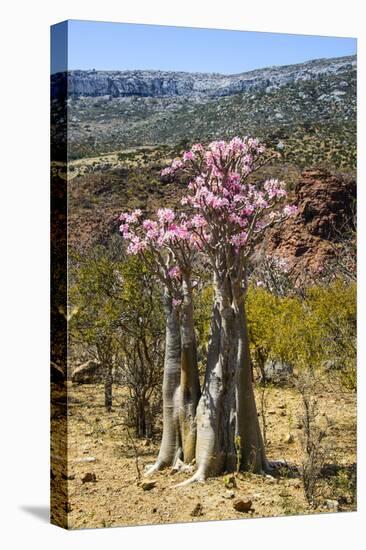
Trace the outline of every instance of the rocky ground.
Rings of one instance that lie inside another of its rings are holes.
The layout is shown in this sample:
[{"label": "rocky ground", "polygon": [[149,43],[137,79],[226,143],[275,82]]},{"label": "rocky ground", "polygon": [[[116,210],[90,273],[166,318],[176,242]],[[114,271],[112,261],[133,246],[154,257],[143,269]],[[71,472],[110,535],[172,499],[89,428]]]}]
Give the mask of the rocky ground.
[{"label": "rocky ground", "polygon": [[[168,470],[153,476],[153,488],[144,487],[144,478],[139,476],[147,465],[153,463],[159,448],[159,432],[153,440],[135,440],[132,430],[126,430],[123,413],[127,396],[121,387],[116,387],[113,413],[106,413],[103,406],[103,387],[99,385],[72,386],[69,382],[68,394],[69,398],[67,443],[69,460],[67,476],[62,475],[53,461],[52,483],[62,487],[69,496],[67,525],[70,529],[116,526],[250,518],[355,510],[356,414],[355,394],[340,393],[336,388],[325,388],[318,396],[320,414],[328,417],[331,422],[329,429],[329,459],[321,480],[319,505],[313,510],[306,501],[301,477],[285,469],[279,472],[279,477],[266,477],[247,473],[232,477],[223,475],[209,480],[204,484],[196,484],[176,488],[176,484],[188,478],[189,473],[174,473]],[[303,429],[299,420],[301,409],[300,397],[294,389],[270,387],[265,392],[265,411],[268,456],[272,460],[283,460],[290,464],[299,466],[302,460],[301,437]],[[62,431],[64,425],[56,405],[53,411],[53,429]],[[56,517],[63,513],[60,503],[53,512]],[[257,390],[257,402],[262,401]],[[53,455],[61,451],[53,448]],[[54,396],[57,403],[57,388]]]}]

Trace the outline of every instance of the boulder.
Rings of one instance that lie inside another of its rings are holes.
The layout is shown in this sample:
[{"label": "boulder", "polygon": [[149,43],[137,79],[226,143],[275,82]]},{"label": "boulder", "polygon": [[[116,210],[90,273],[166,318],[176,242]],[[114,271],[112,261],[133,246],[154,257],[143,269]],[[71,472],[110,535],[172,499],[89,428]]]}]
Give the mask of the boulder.
[{"label": "boulder", "polygon": [[326,499],[325,504],[325,506],[329,511],[334,512],[338,512],[339,510],[339,502],[336,500],[330,499]]},{"label": "boulder", "polygon": [[237,511],[244,513],[249,512],[252,506],[252,501],[249,499],[244,499],[238,498],[233,501],[233,508]]},{"label": "boulder", "polygon": [[81,479],[81,480],[83,484],[85,483],[94,482],[94,484],[97,480],[95,473],[87,472]]},{"label": "boulder", "polygon": [[303,171],[296,186],[293,202],[298,208],[298,212],[286,220],[281,226],[270,229],[253,257],[253,261],[260,261],[263,254],[279,259],[285,262],[292,279],[297,286],[311,282],[322,273],[324,269],[334,257],[335,251],[334,243],[337,243],[340,234],[348,224],[352,223],[354,204],[356,197],[356,181],[354,177],[333,173],[320,167]]},{"label": "boulder", "polygon": [[288,382],[288,381],[293,373],[293,369],[292,365],[280,361],[268,360],[264,367],[264,372],[266,381],[275,384],[280,384]]},{"label": "boulder", "polygon": [[145,491],[149,491],[156,487],[156,483],[158,483],[154,480],[149,480],[151,481],[143,481],[141,484],[141,488]]},{"label": "boulder", "polygon": [[102,382],[104,378],[102,365],[94,360],[90,360],[85,363],[75,368],[72,374],[71,378],[72,384],[93,384]]}]

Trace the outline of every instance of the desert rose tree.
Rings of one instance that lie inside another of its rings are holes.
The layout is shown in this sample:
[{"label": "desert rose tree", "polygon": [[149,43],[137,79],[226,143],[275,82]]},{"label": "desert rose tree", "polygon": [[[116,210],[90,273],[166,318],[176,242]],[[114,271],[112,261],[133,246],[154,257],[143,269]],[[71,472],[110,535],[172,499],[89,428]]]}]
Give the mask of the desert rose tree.
[{"label": "desert rose tree", "polygon": [[200,144],[196,144],[179,159],[163,171],[162,175],[171,177],[183,172],[190,178],[186,193],[182,200],[182,205],[187,211],[183,218],[188,232],[187,243],[211,264],[214,295],[212,310],[211,330],[203,390],[197,406],[195,421],[197,428],[195,457],[197,466],[196,474],[187,482],[204,480],[209,476],[238,467],[260,473],[269,470],[259,425],[252,383],[245,307],[246,275],[248,260],[256,244],[268,227],[280,222],[293,213],[297,208],[285,204],[286,193],[284,183],[271,179],[254,184],[248,182],[249,177],[265,162],[265,147],[258,140],[250,138],[234,138],[230,142],[214,141],[205,148]]},{"label": "desert rose tree", "polygon": [[194,327],[192,287],[191,277],[193,260],[196,254],[195,238],[189,229],[187,217],[182,213],[179,217],[170,209],[165,208],[157,210],[156,220],[142,218],[142,213],[139,209],[129,214],[124,212],[120,217],[121,222],[120,230],[123,236],[129,243],[127,251],[132,254],[139,254],[143,256],[146,263],[162,282],[163,296],[166,319],[166,336],[163,383],[163,435],[159,455],[156,462],[150,470],[150,473],[168,466],[177,467],[184,461],[189,463],[194,459],[196,446],[196,410],[200,394],[197,360],[197,348]]}]

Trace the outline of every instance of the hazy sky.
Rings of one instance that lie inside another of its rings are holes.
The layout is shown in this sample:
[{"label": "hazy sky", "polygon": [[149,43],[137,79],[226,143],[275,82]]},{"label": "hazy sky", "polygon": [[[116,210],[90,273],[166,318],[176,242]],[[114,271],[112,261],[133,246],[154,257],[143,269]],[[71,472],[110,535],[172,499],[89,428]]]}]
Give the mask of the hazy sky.
[{"label": "hazy sky", "polygon": [[311,59],[344,56],[356,53],[356,39],[302,35],[186,28],[146,25],[84,21],[73,20],[53,27],[52,40],[53,50],[51,72],[65,70],[65,56],[60,53],[65,36],[66,26],[68,39],[68,69],[122,70],[131,69],[149,69],[208,72],[216,72],[229,74],[243,72],[256,68],[297,63]]}]

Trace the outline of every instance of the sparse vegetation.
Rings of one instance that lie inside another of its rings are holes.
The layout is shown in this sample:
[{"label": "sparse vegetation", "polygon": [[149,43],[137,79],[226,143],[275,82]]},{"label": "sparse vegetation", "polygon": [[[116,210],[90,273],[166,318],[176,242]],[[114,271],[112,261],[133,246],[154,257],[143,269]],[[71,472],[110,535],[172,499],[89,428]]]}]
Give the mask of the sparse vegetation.
[{"label": "sparse vegetation", "polygon": [[[69,520],[70,527],[103,526],[281,515],[356,509],[356,272],[355,225],[336,227],[331,260],[313,276],[311,281],[299,282],[285,263],[270,255],[245,257],[245,272],[237,272],[232,245],[225,257],[216,257],[225,293],[211,276],[215,265],[210,263],[217,250],[224,250],[224,242],[192,264],[181,258],[190,286],[189,304],[194,311],[194,327],[190,334],[193,353],[168,348],[172,366],[178,356],[179,371],[174,380],[174,391],[164,410],[162,397],[170,385],[163,378],[167,328],[182,343],[187,331],[187,310],[182,314],[183,270],[176,277],[180,287],[162,281],[178,253],[171,242],[164,252],[152,246],[140,256],[127,255],[119,231],[121,210],[140,209],[144,219],[161,207],[178,208],[189,181],[186,174],[161,176],[161,171],[200,138],[205,146],[213,139],[253,134],[267,141],[270,160],[247,180],[260,186],[270,177],[285,181],[290,203],[296,195],[296,186],[302,169],[321,165],[354,175],[356,159],[355,110],[356,72],[351,68],[328,75],[216,98],[84,97],[69,99],[70,147],[68,165],[53,162],[53,175],[68,180],[69,200],[69,368],[93,359],[101,366],[103,382],[72,383],[70,373],[67,381],[69,417],[69,470],[66,480],[57,466],[52,473],[53,484],[61,481],[70,489]],[[231,428],[239,420],[224,410],[225,429],[216,428],[217,443],[229,459],[209,477],[210,465],[205,463],[206,485],[172,488],[179,482],[189,481],[200,459],[194,443],[188,454],[184,446],[186,413],[196,438],[196,428],[205,424],[194,419],[201,390],[192,398],[191,386],[181,380],[192,371],[204,395],[202,409],[206,415],[213,402],[208,390],[215,363],[207,370],[208,356],[215,352],[215,336],[225,369],[217,379],[227,385],[217,401],[220,415],[238,388],[253,386],[255,397],[251,402],[251,432],[247,430],[245,414],[240,434]],[[166,472],[160,472],[159,458],[155,463],[154,478],[144,486],[143,476],[156,458],[168,414],[174,418],[168,429],[175,448]],[[65,430],[62,389],[55,384],[53,388],[52,421],[54,430]],[[226,292],[227,303],[220,318],[220,338],[212,331],[215,308]],[[240,387],[229,385],[245,362],[248,376]],[[235,330],[221,329],[229,308],[235,313]],[[151,268],[156,249],[166,263],[162,269]],[[249,346],[251,355],[232,358],[231,352]],[[245,511],[233,505],[235,496],[250,504]],[[245,447],[253,433],[264,443]],[[171,307],[167,314],[167,288]],[[57,105],[52,111],[57,123]],[[131,240],[131,226],[125,230]],[[178,311],[175,325],[172,311]],[[236,310],[232,305],[237,291]],[[192,496],[198,500],[193,508]]]}]

